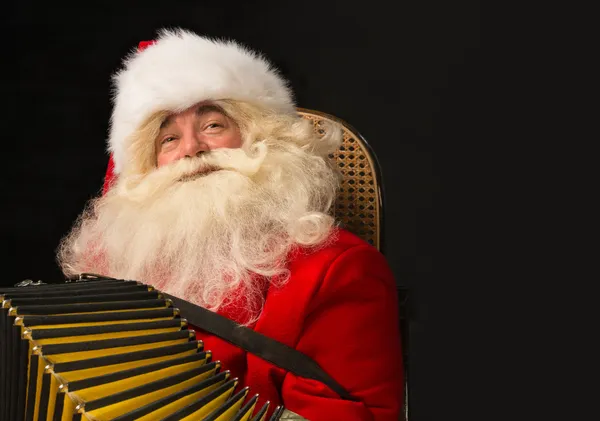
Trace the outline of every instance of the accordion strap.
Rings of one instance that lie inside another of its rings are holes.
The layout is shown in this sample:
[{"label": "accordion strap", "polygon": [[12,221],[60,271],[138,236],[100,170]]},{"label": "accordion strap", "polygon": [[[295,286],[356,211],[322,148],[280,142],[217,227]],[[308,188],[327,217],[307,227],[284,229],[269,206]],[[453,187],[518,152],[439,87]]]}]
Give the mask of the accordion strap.
[{"label": "accordion strap", "polygon": [[319,381],[326,385],[338,394],[341,398],[353,401],[358,401],[329,375],[312,359],[306,355],[284,344],[216,313],[173,296],[163,293],[164,296],[172,301],[175,307],[179,308],[182,313],[190,323],[239,347],[257,356],[301,377]]}]

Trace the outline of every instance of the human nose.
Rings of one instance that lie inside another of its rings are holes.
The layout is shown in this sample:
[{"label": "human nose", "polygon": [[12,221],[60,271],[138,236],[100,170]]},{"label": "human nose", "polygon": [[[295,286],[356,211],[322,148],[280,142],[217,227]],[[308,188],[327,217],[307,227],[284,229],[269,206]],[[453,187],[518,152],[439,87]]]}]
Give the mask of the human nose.
[{"label": "human nose", "polygon": [[182,136],[181,142],[182,150],[182,155],[187,158],[197,156],[209,150],[209,146],[195,133],[188,133]]}]

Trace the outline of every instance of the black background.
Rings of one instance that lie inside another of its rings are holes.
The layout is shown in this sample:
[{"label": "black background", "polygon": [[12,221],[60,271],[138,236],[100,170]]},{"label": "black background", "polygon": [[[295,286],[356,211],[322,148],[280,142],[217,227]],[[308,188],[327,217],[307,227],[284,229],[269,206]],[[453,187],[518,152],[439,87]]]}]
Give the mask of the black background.
[{"label": "black background", "polygon": [[401,2],[366,1],[358,3],[327,1],[313,2],[264,1],[235,3],[194,1],[150,2],[88,2],[84,5],[23,1],[5,6],[2,12],[2,131],[2,204],[3,274],[0,285],[10,285],[26,278],[50,281],[62,278],[53,256],[61,236],[67,232],[87,200],[100,192],[108,158],[105,148],[110,111],[110,76],[139,41],[153,39],[161,27],[183,27],[209,36],[230,37],[266,54],[292,84],[298,106],[334,114],[352,124],[371,144],[381,164],[386,195],[386,253],[398,283],[411,289],[411,416],[414,421],[431,419],[440,374],[434,369],[441,364],[428,342],[432,309],[442,302],[449,283],[460,283],[459,275],[445,272],[443,263],[457,250],[453,216],[458,206],[450,195],[452,171],[475,134],[477,115],[481,110],[478,99],[479,13],[477,3],[439,1]]}]

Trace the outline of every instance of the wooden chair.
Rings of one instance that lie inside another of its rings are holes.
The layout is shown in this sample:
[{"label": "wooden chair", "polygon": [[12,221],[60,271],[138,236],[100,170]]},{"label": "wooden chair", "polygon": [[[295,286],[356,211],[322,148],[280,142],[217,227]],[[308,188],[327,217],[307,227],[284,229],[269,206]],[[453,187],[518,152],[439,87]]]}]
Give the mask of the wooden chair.
[{"label": "wooden chair", "polygon": [[378,162],[375,155],[368,144],[354,128],[344,121],[333,116],[317,111],[299,108],[299,114],[313,122],[315,128],[319,133],[323,134],[322,121],[332,121],[341,124],[343,131],[343,141],[338,151],[330,155],[340,170],[343,176],[338,196],[333,210],[334,216],[344,228],[360,237],[383,252],[384,246],[383,232],[384,210],[382,185]]},{"label": "wooden chair", "polygon": [[[339,221],[341,226],[369,243],[385,255],[384,228],[384,194],[383,183],[379,163],[373,150],[360,133],[344,120],[328,114],[310,109],[298,108],[298,113],[303,117],[312,121],[315,129],[320,134],[324,134],[323,121],[336,122],[342,126],[343,132],[343,141],[338,151],[329,156],[339,168],[342,175],[342,181],[333,211],[333,216]],[[408,421],[409,417],[408,392],[408,379],[409,375],[408,294],[407,288],[398,286],[398,290],[400,306],[400,320],[403,351],[403,359],[405,371],[405,382],[404,411],[402,420]]]}]

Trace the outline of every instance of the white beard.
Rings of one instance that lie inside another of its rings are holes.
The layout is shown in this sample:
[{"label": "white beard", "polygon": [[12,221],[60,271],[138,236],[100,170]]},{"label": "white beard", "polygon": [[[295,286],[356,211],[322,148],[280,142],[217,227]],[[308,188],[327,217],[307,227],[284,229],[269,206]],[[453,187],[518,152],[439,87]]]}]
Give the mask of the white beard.
[{"label": "white beard", "polygon": [[[84,272],[99,273],[122,279],[134,279],[153,286],[162,291],[202,306],[216,310],[236,300],[242,293],[248,323],[256,319],[262,308],[265,284],[256,279],[266,279],[279,285],[287,281],[286,257],[295,245],[317,246],[327,239],[333,226],[333,220],[327,213],[335,196],[337,178],[322,159],[306,153],[297,147],[279,145],[267,147],[265,143],[255,143],[248,152],[241,149],[219,149],[192,159],[183,159],[141,177],[122,179],[103,197],[91,201],[72,231],[60,244],[58,259],[66,275]],[[220,170],[193,178],[186,176],[214,167]]]}]

